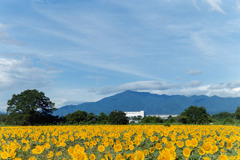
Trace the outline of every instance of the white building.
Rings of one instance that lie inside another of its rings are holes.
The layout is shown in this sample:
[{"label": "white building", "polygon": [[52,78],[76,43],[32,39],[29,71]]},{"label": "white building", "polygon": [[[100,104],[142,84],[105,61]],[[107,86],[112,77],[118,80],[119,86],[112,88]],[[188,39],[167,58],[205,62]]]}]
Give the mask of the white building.
[{"label": "white building", "polygon": [[127,115],[125,116],[131,118],[141,116],[143,119],[144,115],[144,111],[141,111],[137,112],[123,112]]},{"label": "white building", "polygon": [[158,117],[164,119],[168,119],[169,116],[176,117],[180,115],[173,115],[170,114],[166,115],[147,115],[148,118],[149,116],[152,117]]}]

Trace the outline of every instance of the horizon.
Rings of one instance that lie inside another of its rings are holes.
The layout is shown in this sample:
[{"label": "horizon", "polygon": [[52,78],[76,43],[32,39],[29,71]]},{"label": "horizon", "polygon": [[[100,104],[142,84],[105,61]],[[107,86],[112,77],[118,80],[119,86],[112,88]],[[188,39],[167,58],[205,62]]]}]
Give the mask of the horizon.
[{"label": "horizon", "polygon": [[211,98],[212,97],[227,98],[240,98],[240,97],[223,97],[215,95],[211,96],[203,95],[188,95],[190,96],[184,95],[174,95],[160,94],[156,94],[144,91],[139,91],[128,90],[118,93],[116,93],[116,94],[105,97],[102,98],[102,99],[95,101],[90,101],[82,102],[78,104],[67,104],[63,106],[59,107],[62,108],[60,107],[70,106],[74,105],[74,106],[83,104],[84,103],[93,103],[103,100],[103,99],[118,95],[119,94],[121,94],[129,91],[131,92],[144,93],[148,93],[153,95],[164,96],[180,96],[191,97],[195,96],[199,97],[204,96]]},{"label": "horizon", "polygon": [[[90,113],[98,114],[102,112],[107,114],[114,110],[117,110],[127,112],[136,112],[143,111],[149,115],[156,113],[157,114],[179,114],[189,107],[191,106],[204,107],[209,114],[212,115],[226,112],[230,113],[234,113],[240,101],[240,97],[227,97],[229,98],[223,97],[214,96],[198,95],[189,96],[181,95],[158,95],[152,94],[148,92],[144,92],[130,91],[128,90],[109,97],[106,97],[98,101],[94,102],[89,102],[78,104],[72,104],[66,105],[58,109],[61,109],[57,111],[53,114],[62,116],[71,113],[78,110],[83,111]],[[145,102],[151,100],[149,99],[153,100],[149,106]],[[174,107],[175,109],[168,110],[167,107]],[[142,97],[147,94],[149,94],[145,97]],[[231,98],[235,98],[234,100]],[[101,108],[99,111],[99,107]],[[174,101],[177,100],[177,102]]]},{"label": "horizon", "polygon": [[154,94],[177,95],[200,95],[226,97],[240,97],[240,76],[238,72],[240,64],[239,60],[240,24],[239,20],[240,10],[240,0],[225,1],[219,0],[186,0],[180,1],[170,0],[154,0],[150,2],[145,0],[126,0],[116,1],[112,0],[100,1],[95,0],[89,1],[68,0],[70,1],[34,0],[21,1],[17,0],[0,0],[0,110],[5,111],[7,107],[7,102],[14,94],[18,94],[28,89],[36,89],[43,92],[58,108],[70,103],[95,102],[103,98],[128,90],[149,92]]},{"label": "horizon", "polygon": [[[188,96],[182,95],[168,95],[164,94],[158,95],[160,94],[155,94],[148,92],[135,91],[129,90],[127,90],[107,97],[105,97],[97,101],[81,102],[83,103],[73,104],[67,104],[56,109],[60,109],[61,111],[61,108],[69,107],[73,108],[72,107],[82,106],[80,105],[90,103],[95,103],[99,102],[104,99],[108,99],[112,97],[117,96],[121,94],[125,94],[130,92],[134,94],[135,93],[152,94],[150,95],[156,96],[156,95],[160,97],[162,96],[175,97],[175,96],[182,97],[190,98],[195,97],[201,98],[202,96],[210,98],[217,97],[223,99],[238,98],[240,101],[240,97],[225,97],[215,96],[197,95],[192,95]],[[138,109],[136,110],[122,110],[120,111],[128,112],[132,112],[145,111],[143,112],[148,113],[143,109]],[[227,112],[229,113],[233,113],[234,112],[225,111],[227,110],[223,110],[215,113],[210,113],[210,115],[214,115],[215,114]],[[187,107],[194,106],[201,107],[205,107],[208,112],[207,106],[201,105],[192,104]],[[173,115],[177,113],[161,113],[161,115],[167,115],[171,114]],[[1,113],[5,114],[8,112],[4,111],[0,111]],[[85,111],[86,108],[82,110],[80,111]],[[148,115],[153,115],[152,113]],[[62,112],[59,113],[62,114]],[[58,112],[57,110],[56,112]],[[53,114],[55,114],[54,112]],[[158,114],[160,114],[159,112]],[[179,112],[178,114],[180,114]],[[68,111],[67,112],[68,114]]]}]

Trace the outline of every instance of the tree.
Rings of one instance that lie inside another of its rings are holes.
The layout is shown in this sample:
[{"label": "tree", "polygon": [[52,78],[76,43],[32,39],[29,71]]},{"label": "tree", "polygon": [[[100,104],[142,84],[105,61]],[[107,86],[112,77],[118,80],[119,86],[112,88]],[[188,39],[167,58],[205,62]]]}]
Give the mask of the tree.
[{"label": "tree", "polygon": [[39,91],[35,89],[31,90],[26,90],[22,92],[19,94],[13,94],[12,98],[6,103],[8,104],[7,111],[8,115],[9,113],[9,118],[8,123],[12,124],[27,125],[42,124],[46,117],[50,116],[55,109],[56,111],[56,108],[54,108],[54,103],[50,101],[51,100],[47,97],[46,97],[44,93]]},{"label": "tree", "polygon": [[186,118],[186,122],[190,124],[202,124],[207,123],[211,121],[210,119],[210,115],[207,113],[205,108],[204,107],[190,106],[189,108],[185,109],[185,111],[181,113],[180,117],[184,117]]},{"label": "tree", "polygon": [[127,118],[125,113],[121,111],[112,111],[109,115],[109,122],[112,124],[128,124],[128,118]]},{"label": "tree", "polygon": [[234,122],[233,118],[227,117],[223,122],[223,124],[234,124]]},{"label": "tree", "polygon": [[109,122],[108,115],[104,114],[106,113],[101,112],[99,116],[96,117],[96,119],[97,123],[102,124],[107,124]]},{"label": "tree", "polygon": [[229,119],[230,118],[231,119],[235,117],[235,114],[233,113],[223,112],[219,112],[221,113],[214,114],[211,116],[212,120],[218,122],[223,123],[226,121],[224,120],[229,121],[225,119]]},{"label": "tree", "polygon": [[170,115],[167,120],[167,122],[172,123],[176,122],[177,118],[176,117],[172,117],[172,115]]},{"label": "tree", "polygon": [[8,115],[6,114],[1,114],[0,112],[0,123],[5,123],[7,121]]},{"label": "tree", "polygon": [[181,123],[186,124],[188,123],[188,117],[184,115],[179,115],[181,116],[177,117],[177,121]]},{"label": "tree", "polygon": [[212,118],[217,120],[221,120],[225,119],[229,117],[230,118],[234,117],[234,114],[233,113],[225,112],[219,112],[221,113],[214,114],[211,116]]},{"label": "tree", "polygon": [[65,116],[66,118],[66,122],[69,124],[75,124],[84,123],[86,122],[88,113],[85,111],[80,111],[78,110],[74,112]]},{"label": "tree", "polygon": [[86,119],[87,124],[95,124],[96,122],[96,115],[95,117],[94,113],[88,113]]},{"label": "tree", "polygon": [[163,123],[164,120],[162,118],[153,116],[146,116],[148,117],[144,117],[141,122],[142,123]]},{"label": "tree", "polygon": [[240,107],[238,106],[235,112],[235,115],[236,119],[240,119]]}]

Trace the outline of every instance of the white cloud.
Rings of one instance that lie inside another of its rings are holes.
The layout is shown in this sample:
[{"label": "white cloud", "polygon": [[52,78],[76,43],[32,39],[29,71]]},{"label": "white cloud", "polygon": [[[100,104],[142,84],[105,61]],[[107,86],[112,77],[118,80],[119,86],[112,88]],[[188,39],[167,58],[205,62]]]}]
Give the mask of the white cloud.
[{"label": "white cloud", "polygon": [[128,90],[132,90],[142,92],[149,92],[155,94],[179,95],[191,96],[192,95],[203,95],[212,96],[216,95],[222,97],[240,97],[240,82],[228,83],[221,83],[204,85],[199,81],[192,81],[185,84],[171,84],[166,82],[156,81],[138,81],[136,82],[126,83],[118,86],[106,87],[95,89],[89,90],[91,89],[83,89],[59,88],[46,88],[42,90],[51,100],[57,108],[61,107],[65,105],[74,104],[79,104],[85,102],[92,102],[97,101],[103,98]]},{"label": "white cloud", "polygon": [[199,6],[197,5],[197,1],[195,0],[193,0],[193,4],[194,6],[197,10],[201,10]]},{"label": "white cloud", "polygon": [[0,44],[3,43],[1,44],[6,44],[17,45],[21,44],[21,43],[10,36],[9,35],[6,31],[9,27],[10,29],[10,26],[0,23]]},{"label": "white cloud", "polygon": [[[90,26],[86,29],[91,31],[85,32],[84,27],[82,30],[79,24],[72,25],[76,20],[73,22],[69,20],[59,18],[59,16],[56,17],[50,17],[62,24],[64,26],[68,26],[70,30],[74,30],[76,34],[72,35],[66,34],[61,31],[59,31],[48,29],[44,29],[36,27],[35,29],[44,33],[50,34],[66,40],[70,41],[79,46],[86,46],[90,49],[88,51],[80,50],[68,52],[67,57],[65,52],[64,54],[57,53],[58,57],[69,61],[83,64],[109,70],[125,73],[143,77],[155,79],[160,79],[154,76],[143,73],[134,67],[135,60],[141,56],[135,54],[141,54],[135,51],[131,51],[131,49],[126,46],[119,47],[123,41],[122,41],[117,38],[113,38],[109,35],[105,35],[97,36],[99,34],[103,32],[105,28],[103,29],[95,28]],[[128,40],[135,43],[139,42],[140,43],[138,39],[132,39],[129,37],[123,40],[125,41]],[[114,30],[110,31],[107,27],[108,32],[115,32]],[[82,33],[84,29],[84,35],[80,36]],[[123,34],[121,33],[113,33],[119,36],[118,34]],[[93,43],[95,43],[93,49],[92,47]],[[83,36],[86,38],[78,38]],[[111,43],[117,43],[112,45]],[[128,63],[132,61],[134,63]],[[76,26],[79,25],[79,27]],[[101,39],[98,38],[101,37]],[[51,53],[54,54],[56,53]]]},{"label": "white cloud", "polygon": [[151,81],[136,81],[138,82],[127,83],[119,86],[111,87],[106,87],[99,89],[98,95],[99,94],[110,94],[122,92],[126,90],[142,91],[149,92],[156,94],[180,95],[184,95],[188,96],[195,95],[203,95],[212,96],[216,95],[222,97],[240,97],[240,82],[228,83],[207,84],[207,85],[202,84],[202,82],[198,81],[192,81],[188,83],[184,84],[170,84],[165,82]]},{"label": "white cloud", "polygon": [[89,75],[85,77],[89,79],[102,80],[107,78],[103,76],[102,76]]},{"label": "white cloud", "polygon": [[221,5],[222,1],[220,0],[205,0],[211,7],[214,11],[217,11],[222,13],[225,14],[225,12],[221,7]]},{"label": "white cloud", "polygon": [[236,11],[240,12],[240,0],[237,0],[236,3]]},{"label": "white cloud", "polygon": [[116,87],[104,87],[100,89],[99,93],[102,94],[106,94],[120,92],[128,90],[133,90],[137,91],[142,90],[167,90],[171,88],[177,88],[180,86],[176,85],[172,85],[165,83],[167,82],[157,81],[136,81],[138,82],[133,82],[124,84]]},{"label": "white cloud", "polygon": [[9,27],[7,25],[0,23],[0,30],[7,29]]},{"label": "white cloud", "polygon": [[194,87],[198,87],[203,83],[201,81],[195,80],[196,81],[192,81],[186,84],[185,86],[188,87],[193,88]]},{"label": "white cloud", "polygon": [[222,83],[214,84],[209,87],[209,89],[215,90],[228,89],[233,89],[240,88],[240,81],[234,83],[230,82],[226,83]]},{"label": "white cloud", "polygon": [[[50,90],[48,89],[47,88],[45,94],[47,91],[49,96],[48,96],[51,100],[51,101],[55,103],[55,107],[59,108],[65,105],[75,104],[79,104],[85,102],[92,102],[97,101],[105,97],[106,95],[101,95],[91,91],[87,89],[78,89],[66,88],[60,87],[62,88],[55,88]],[[106,96],[109,96],[113,94],[109,94]]]},{"label": "white cloud", "polygon": [[23,91],[27,89],[36,89],[41,91],[45,88],[44,92],[48,95],[49,90],[52,86],[52,82],[50,78],[50,76],[54,75],[56,72],[56,68],[46,67],[45,69],[43,65],[42,64],[41,68],[35,66],[33,61],[31,59],[25,58],[20,59],[12,58],[1,58],[0,56],[0,91],[1,89],[0,96],[0,111],[6,111],[7,100],[9,100],[13,94],[18,94]]},{"label": "white cloud", "polygon": [[[11,57],[19,57],[23,56],[44,59],[49,59],[48,63],[53,63],[71,68],[77,69],[81,68],[80,65],[84,64],[100,70],[105,69],[113,72],[129,74],[127,78],[122,74],[124,81],[128,81],[130,76],[136,78],[155,80],[156,81],[141,81],[123,84],[118,86],[103,87],[93,92],[85,90],[72,91],[71,86],[67,89],[63,90],[62,88],[56,91],[52,91],[52,96],[57,105],[86,101],[91,101],[98,97],[106,96],[106,94],[112,94],[126,90],[133,90],[140,91],[142,90],[167,94],[182,94],[186,95],[197,94],[207,94],[232,95],[239,92],[238,88],[235,83],[230,83],[205,85],[198,81],[194,81],[184,84],[174,84],[168,83],[166,79],[170,79],[175,76],[180,76],[190,78],[190,76],[177,74],[179,73],[186,72],[191,75],[201,74],[202,70],[192,70],[186,71],[186,67],[193,68],[201,68],[204,72],[210,65],[209,71],[211,75],[204,81],[213,81],[215,77],[222,80],[223,78],[215,76],[215,73],[220,73],[224,67],[234,72],[230,66],[239,59],[238,49],[237,47],[239,26],[230,23],[227,31],[225,27],[226,25],[225,21],[234,20],[228,7],[233,4],[223,5],[221,0],[194,0],[181,2],[177,0],[155,1],[152,3],[145,1],[120,1],[110,0],[96,3],[94,10],[91,9],[92,3],[85,3],[78,2],[70,3],[66,3],[45,1],[47,3],[33,3],[33,12],[27,8],[25,13],[29,12],[31,16],[23,17],[20,12],[11,23],[19,27],[15,29],[7,25],[0,23],[0,49],[6,54],[11,53]],[[25,59],[1,59],[0,68],[0,89],[19,88],[45,86],[49,83],[49,72],[41,66],[36,66]],[[229,11],[230,16],[219,16],[219,14],[208,14],[210,18],[205,18],[204,7],[209,6],[215,11],[222,13]],[[106,79],[100,76],[90,76],[94,73],[88,73],[84,78],[111,80],[110,76]],[[16,33],[17,39],[24,42],[26,46],[9,46],[4,44],[18,44],[14,39]],[[231,76],[229,71],[227,75],[223,71],[222,75],[232,80],[237,74]],[[223,63],[227,60],[223,55],[229,58],[232,56],[233,63]],[[193,4],[202,12],[197,12],[188,6]],[[122,79],[116,81],[112,80],[112,85],[119,83]],[[90,81],[85,87],[94,86]],[[176,81],[176,83],[180,83],[186,78]],[[43,2],[40,0],[36,0],[33,2]],[[224,42],[229,39],[232,40],[227,43]],[[236,16],[236,22],[240,21]],[[207,56],[211,56],[210,62]],[[163,77],[164,81],[157,77]],[[231,38],[236,35],[236,39]],[[213,62],[219,60],[217,64]],[[54,92],[63,92],[58,94]],[[112,7],[116,7],[113,11]],[[56,79],[56,83],[60,82]]]},{"label": "white cloud", "polygon": [[215,43],[215,40],[210,38],[210,36],[214,34],[210,31],[203,30],[201,31],[193,32],[190,37],[193,41],[196,46],[204,56],[210,57],[212,56],[216,57],[215,56],[217,52],[218,54],[217,49],[214,43]]},{"label": "white cloud", "polygon": [[0,89],[26,88],[39,87],[45,86],[49,83],[48,76],[48,70],[35,67],[34,67],[31,61],[27,59],[14,59],[0,58]]},{"label": "white cloud", "polygon": [[187,74],[192,75],[202,74],[202,71],[200,70],[189,70],[187,73]]}]

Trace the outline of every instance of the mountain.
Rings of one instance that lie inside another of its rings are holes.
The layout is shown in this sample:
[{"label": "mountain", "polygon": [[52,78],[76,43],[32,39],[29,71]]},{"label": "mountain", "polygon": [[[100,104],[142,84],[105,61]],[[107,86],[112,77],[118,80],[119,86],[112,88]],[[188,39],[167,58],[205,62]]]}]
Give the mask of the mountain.
[{"label": "mountain", "polygon": [[240,97],[234,98],[226,98],[215,96],[210,97],[202,95],[198,96],[190,96],[190,97],[179,95],[160,95],[144,92],[126,91],[121,93],[108,97],[102,99],[96,102],[90,102],[84,103],[77,105],[70,105],[64,106],[55,111],[54,115],[64,116],[70,113],[72,113],[78,110],[85,111],[89,113],[91,112],[95,114],[99,114],[99,113],[103,112],[107,114],[114,110],[129,111],[137,111],[144,110],[146,114],[179,114],[192,105],[197,106],[204,106],[209,114],[213,114],[221,112],[228,112],[232,113],[236,111],[237,106],[240,106]]}]

